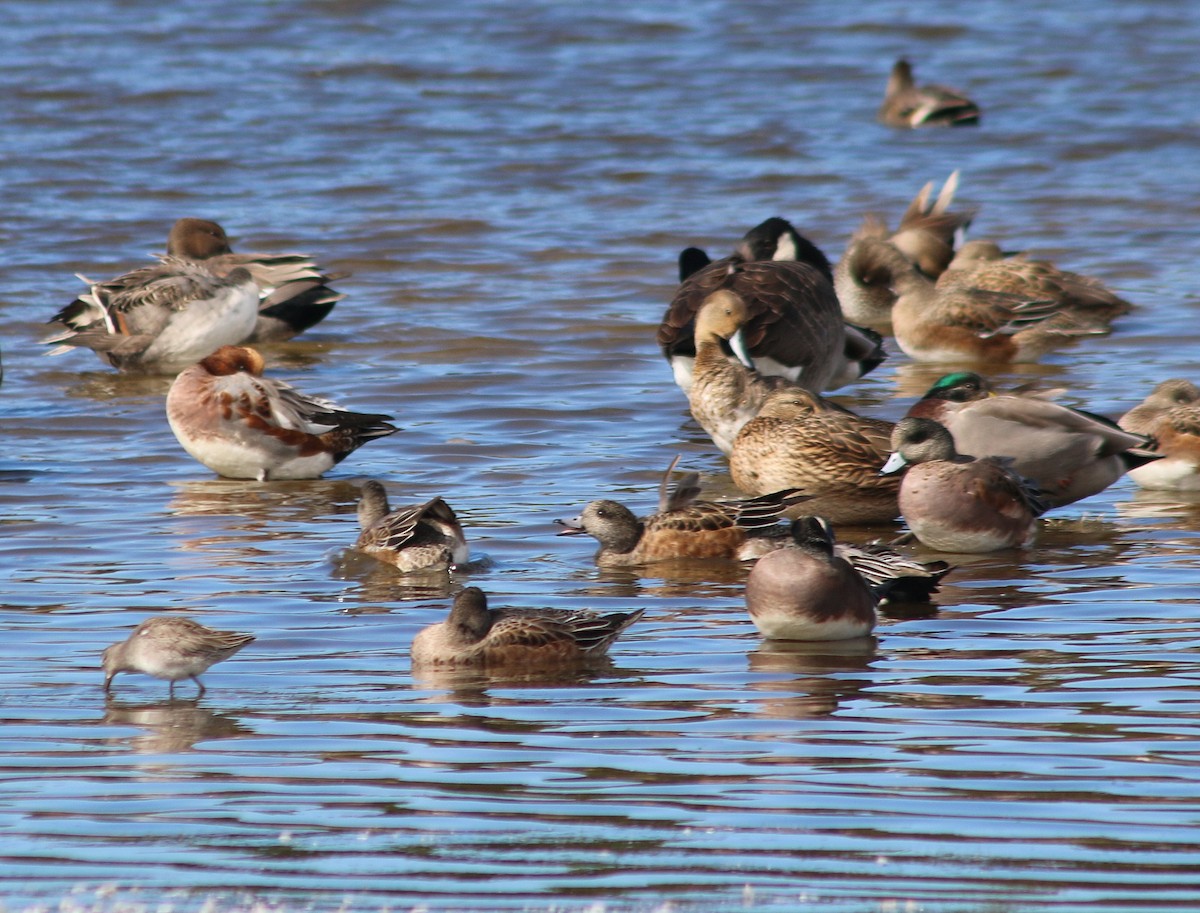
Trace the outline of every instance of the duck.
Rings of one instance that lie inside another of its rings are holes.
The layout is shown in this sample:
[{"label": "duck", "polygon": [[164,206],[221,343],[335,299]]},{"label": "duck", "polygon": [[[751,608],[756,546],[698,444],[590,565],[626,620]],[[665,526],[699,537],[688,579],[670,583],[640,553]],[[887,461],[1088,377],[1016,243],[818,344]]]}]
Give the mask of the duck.
[{"label": "duck", "polygon": [[603,657],[614,640],[645,613],[641,608],[631,612],[601,614],[588,611],[544,608],[530,609],[489,609],[486,595],[479,587],[467,587],[457,594],[447,619],[422,629],[413,638],[410,653],[414,667],[425,666],[467,668],[517,666],[527,669],[576,663]]},{"label": "duck", "polygon": [[751,569],[746,581],[744,597],[750,618],[763,637],[768,639],[814,641],[834,641],[866,636],[873,630],[877,619],[878,594],[850,562],[836,553],[833,533],[827,521],[820,517],[806,516],[792,521],[790,545],[763,556]]},{"label": "duck", "polygon": [[802,499],[790,490],[777,491],[752,499],[717,502],[696,500],[700,493],[698,473],[685,473],[672,487],[668,484],[678,460],[676,456],[666,471],[660,484],[658,511],[639,519],[627,506],[613,500],[602,499],[589,502],[577,517],[554,520],[562,529],[559,536],[590,535],[599,541],[600,547],[595,556],[596,565],[603,567],[622,567],[676,559],[752,560],[780,545],[785,530],[775,522],[783,511]]},{"label": "duck", "polygon": [[964,243],[937,282],[938,291],[958,288],[979,289],[1015,295],[1028,300],[1046,300],[1054,302],[1057,311],[1064,313],[1068,321],[1107,329],[1114,319],[1130,312],[1134,306],[1104,286],[1099,280],[1061,269],[1047,261],[1028,258],[1025,254],[1007,255],[996,242],[984,238]]},{"label": "duck", "polygon": [[955,372],[942,376],[908,412],[906,416],[933,419],[949,429],[958,453],[976,457],[1009,457],[1013,471],[1037,484],[1043,501],[1050,507],[1059,507],[1089,497],[1107,488],[1126,473],[1160,458],[1152,449],[1151,439],[1123,429],[1109,419],[1059,404],[1043,396],[998,393],[990,382],[974,372]]},{"label": "duck", "polygon": [[[753,368],[743,340],[743,329],[749,318],[749,309],[741,296],[727,289],[718,289],[707,298],[697,313],[695,321],[695,354],[691,382],[687,393],[691,414],[726,456],[731,452],[734,440],[743,426],[757,415],[770,393],[781,388],[794,388],[800,386],[778,375],[762,375]],[[726,354],[727,347],[736,355]]]},{"label": "duck", "polygon": [[419,504],[406,506],[391,510],[385,487],[375,479],[363,483],[357,514],[361,529],[354,548],[396,567],[403,572],[445,570],[469,561],[469,549],[461,526],[454,512],[440,496]]},{"label": "duck", "polygon": [[301,253],[234,253],[224,229],[219,223],[205,219],[186,217],[176,221],[170,230],[167,243],[167,255],[203,263],[219,275],[225,275],[237,268],[247,269],[258,288],[259,297],[257,318],[253,332],[239,343],[260,344],[287,340],[312,327],[327,317],[337,302],[346,296],[329,287],[329,283],[350,276],[345,272],[330,274],[324,272],[309,255]]},{"label": "duck", "polygon": [[746,423],[736,437],[729,458],[730,472],[736,487],[753,496],[778,489],[795,489],[810,497],[803,502],[803,510],[819,515],[836,524],[864,524],[890,522],[899,516],[897,497],[901,483],[894,478],[880,476],[878,469],[889,453],[892,423],[858,415],[801,387],[773,391],[755,417]]},{"label": "duck", "polygon": [[90,348],[115,368],[125,373],[174,374],[224,345],[240,343],[252,333],[257,315],[258,290],[248,270],[238,267],[221,276],[202,263],[168,256],[155,263],[103,283],[90,283],[90,290],[57,313],[51,320],[64,328],[41,341],[57,346],[47,354],[58,355],[76,348]]},{"label": "duck", "polygon": [[922,275],[937,280],[950,265],[975,215],[975,209],[954,212],[950,208],[959,185],[960,171],[954,170],[944,183],[935,200],[929,201],[935,184],[927,181],[908,206],[895,232],[890,232],[882,219],[869,214],[852,237],[834,272],[834,283],[845,320],[885,335],[893,335],[891,312],[897,295],[892,285],[892,276],[912,266]]},{"label": "duck", "polygon": [[817,391],[847,384],[872,371],[886,356],[879,337],[868,330],[844,323],[833,287],[832,269],[824,253],[783,218],[774,216],[747,232],[733,256],[713,262],[699,248],[688,248],[680,257],[681,284],[656,333],[658,342],[680,388],[686,392],[690,384],[694,347],[694,317],[705,298],[720,287],[741,295],[752,313],[744,331],[748,355],[762,374],[783,376]]},{"label": "duck", "polygon": [[184,449],[196,460],[223,477],[261,481],[317,478],[366,442],[395,433],[399,429],[388,422],[391,416],[344,411],[327,401],[307,397],[286,384],[263,376],[265,362],[258,350],[243,346],[223,346],[177,376],[167,393],[166,408],[169,425]]},{"label": "duck", "polygon": [[1103,334],[1107,329],[1068,318],[1055,301],[1032,300],[1001,292],[957,286],[941,288],[913,267],[892,272],[892,283],[897,295],[892,311],[893,330],[898,346],[914,361],[930,363],[974,361],[1004,363],[1034,362],[1080,336]]},{"label": "duck", "polygon": [[210,628],[189,618],[180,616],[154,616],[140,623],[125,641],[113,645],[103,650],[101,662],[104,673],[104,692],[110,693],[115,675],[124,672],[140,673],[170,681],[169,694],[173,699],[175,681],[190,679],[198,686],[198,697],[207,691],[199,676],[213,665],[230,657],[255,640],[255,635]]},{"label": "duck", "polygon": [[1117,422],[1125,430],[1152,438],[1154,451],[1162,456],[1161,460],[1130,470],[1130,476],[1138,486],[1146,489],[1187,491],[1200,490],[1200,388],[1190,381],[1182,378],[1171,378],[1158,384],[1142,403],[1128,411]]},{"label": "duck", "polygon": [[957,453],[951,431],[932,419],[906,417],[896,424],[891,440],[892,452],[880,471],[886,475],[904,471],[899,496],[900,511],[911,532],[924,546],[944,552],[979,553],[1031,546],[1036,536],[1039,518],[1047,508],[1032,484],[1011,470],[1008,459],[993,457],[974,458]]},{"label": "duck", "polygon": [[981,114],[979,106],[958,90],[939,84],[916,85],[911,64],[907,59],[900,58],[893,64],[883,101],[877,113],[878,120],[887,126],[906,129],[931,126],[958,126],[979,125]]}]

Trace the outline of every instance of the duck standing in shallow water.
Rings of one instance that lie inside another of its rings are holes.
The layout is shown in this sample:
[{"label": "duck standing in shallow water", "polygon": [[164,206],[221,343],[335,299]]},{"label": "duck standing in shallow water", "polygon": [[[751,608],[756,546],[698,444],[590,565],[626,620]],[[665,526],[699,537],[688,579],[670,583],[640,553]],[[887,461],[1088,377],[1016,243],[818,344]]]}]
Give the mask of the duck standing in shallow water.
[{"label": "duck standing in shallow water", "polygon": [[628,613],[599,614],[594,612],[554,609],[488,609],[486,595],[478,587],[467,587],[456,596],[447,620],[422,629],[414,638],[410,649],[413,666],[472,667],[521,667],[527,671],[601,658],[615,639],[643,615],[644,609]]},{"label": "duck standing in shallow water", "polygon": [[888,126],[905,129],[932,126],[955,126],[978,125],[981,114],[979,107],[958,90],[939,84],[916,85],[910,61],[900,58],[893,66],[886,89],[885,98],[877,114],[878,120]]},{"label": "duck standing in shallow water", "polygon": [[391,416],[344,411],[324,400],[308,398],[286,384],[263,377],[264,359],[255,349],[226,345],[178,375],[168,392],[166,405],[169,424],[183,448],[199,462],[226,478],[268,480],[317,478],[366,442],[398,431],[388,420]]},{"label": "duck standing in shallow water", "polygon": [[906,469],[900,488],[899,503],[902,516],[917,539],[930,548],[949,552],[980,553],[1031,545],[1037,532],[1037,519],[1047,509],[1031,485],[1008,468],[1007,460],[992,457],[974,458],[958,454],[949,430],[933,420],[907,417],[896,425],[891,441],[893,452],[880,472],[891,474]]},{"label": "duck standing in shallow water", "polygon": [[89,348],[122,372],[171,374],[183,369],[224,345],[243,342],[254,329],[259,291],[247,269],[238,268],[220,276],[203,264],[175,257],[164,257],[160,262],[103,283],[91,284],[91,289],[51,318],[66,329],[43,340],[46,344],[59,344],[47,354],[58,355],[75,348]]},{"label": "duck standing in shallow water", "polygon": [[256,324],[249,335],[233,342],[264,343],[289,339],[323,320],[344,295],[330,288],[328,283],[346,277],[349,273],[325,274],[308,255],[299,253],[234,253],[224,230],[218,223],[205,219],[181,218],[173,225],[168,237],[167,252],[168,256],[201,262],[217,275],[223,276],[238,268],[247,270],[258,288],[259,296]]},{"label": "duck standing in shallow water", "polygon": [[1154,451],[1162,456],[1160,460],[1130,471],[1130,476],[1140,487],[1157,490],[1200,491],[1200,389],[1189,380],[1176,378],[1160,382],[1142,403],[1129,411],[1119,421],[1120,426],[1132,432],[1150,436],[1154,441]]},{"label": "duck standing in shallow water", "polygon": [[183,616],[158,616],[147,619],[137,626],[127,640],[104,649],[101,663],[105,674],[104,691],[109,692],[116,674],[123,672],[138,672],[169,681],[171,697],[175,681],[188,678],[195,681],[201,696],[207,691],[198,677],[214,664],[230,657],[255,639],[254,635],[212,629]]},{"label": "duck standing in shallow water", "polygon": [[717,502],[696,500],[699,490],[697,473],[686,473],[673,487],[669,487],[669,477],[677,462],[677,457],[668,468],[660,485],[659,509],[656,513],[640,518],[622,504],[611,500],[591,501],[578,517],[554,521],[564,527],[561,536],[588,534],[597,539],[601,546],[594,559],[602,567],[628,566],[673,559],[698,559],[751,560],[780,545],[785,529],[776,522],[783,511],[805,499],[786,489],[748,500]]},{"label": "duck standing in shallow water", "polygon": [[363,485],[357,513],[361,530],[354,548],[406,572],[444,570],[469,560],[469,549],[462,529],[454,512],[440,496],[421,504],[391,510],[386,491],[378,481],[370,480]]}]

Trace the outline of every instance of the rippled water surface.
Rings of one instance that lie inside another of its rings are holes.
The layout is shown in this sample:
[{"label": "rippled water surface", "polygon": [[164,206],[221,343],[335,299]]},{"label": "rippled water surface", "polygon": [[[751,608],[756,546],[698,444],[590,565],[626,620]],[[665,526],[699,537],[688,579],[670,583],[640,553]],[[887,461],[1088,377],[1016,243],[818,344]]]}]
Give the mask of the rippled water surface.
[{"label": "rippled water surface", "polygon": [[[1195,275],[1200,149],[1196,95],[1200,27],[1187,4],[1151,2],[1029,7],[991,0],[940,9],[905,3],[458,3],[13,0],[0,11],[3,361],[0,509],[4,577],[0,661],[0,895],[3,909],[237,910],[264,902],[292,909],[975,911],[1185,909],[1200,907],[1199,504],[1119,485],[1055,513],[1034,550],[961,559],[930,616],[884,618],[873,641],[817,646],[762,644],[741,605],[742,569],[679,565],[636,574],[597,571],[589,541],[555,539],[552,521],[603,495],[648,511],[662,470],[676,453],[718,494],[732,491],[724,461],[691,420],[652,339],[687,244],[725,252],[749,225],[785,214],[835,258],[865,211],[895,218],[920,185],[962,168],[961,205],[979,208],[974,231],[1103,279],[1140,305],[1113,333],[1001,378],[1064,385],[1070,401],[1115,416],[1168,376],[1199,378]],[[120,377],[84,351],[48,360],[37,344],[45,320],[81,288],[74,272],[100,279],[142,263],[181,214],[219,219],[243,249],[303,249],[351,276],[332,318],[297,341],[268,350],[270,372],[355,409],[393,413],[404,432],[363,448],[320,481],[262,484],[217,480],[180,450],[163,419],[164,379]],[[551,681],[412,675],[406,647],[468,582],[502,605],[647,610],[604,669]],[[451,577],[409,579],[349,553],[359,483],[379,477],[401,503],[443,494],[463,517],[477,560]],[[125,675],[108,704],[100,691],[99,652],[143,618],[166,610],[257,635],[259,641],[209,674],[204,699],[167,701],[165,682]],[[980,129],[896,134],[873,123],[891,60],[910,54],[920,77],[958,84],[986,108]],[[895,419],[940,373],[895,356],[843,400],[871,414]]]}]

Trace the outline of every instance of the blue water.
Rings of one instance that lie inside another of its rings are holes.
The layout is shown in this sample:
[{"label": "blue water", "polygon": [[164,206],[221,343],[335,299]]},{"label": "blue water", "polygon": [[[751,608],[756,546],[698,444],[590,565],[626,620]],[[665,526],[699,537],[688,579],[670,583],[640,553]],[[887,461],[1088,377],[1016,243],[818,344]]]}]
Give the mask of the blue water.
[{"label": "blue water", "polygon": [[[1128,481],[1052,515],[1033,550],[959,560],[930,618],[885,618],[870,642],[811,646],[763,645],[742,607],[743,569],[685,565],[624,574],[594,568],[590,541],[556,539],[553,521],[604,495],[650,511],[662,470],[677,453],[713,493],[732,493],[724,460],[690,418],[652,341],[684,245],[725,253],[748,227],[775,213],[790,218],[835,258],[865,212],[895,219],[920,186],[962,169],[961,206],[979,209],[973,231],[1102,279],[1140,306],[1113,333],[995,378],[1065,386],[1067,401],[1116,416],[1166,376],[1198,377],[1195,264],[1200,174],[1198,26],[1189,6],[1166,2],[1023,8],[995,1],[936,8],[904,4],[640,3],[634,8],[567,3],[185,2],[15,0],[0,10],[3,350],[0,607],[0,908],[116,910],[711,910],[932,911],[1189,909],[1200,905],[1199,504],[1139,491]],[[364,447],[320,481],[262,484],[216,480],[178,447],[163,418],[164,379],[120,377],[86,352],[43,357],[44,322],[82,288],[74,273],[102,279],[143,263],[183,214],[218,219],[243,250],[303,250],[352,275],[332,316],[312,332],[267,352],[270,373],[357,410],[393,413],[403,432]],[[495,604],[646,611],[600,672],[545,682],[478,676],[413,678],[406,646],[464,584],[482,586]],[[399,503],[443,494],[463,518],[477,561],[451,578],[409,580],[352,553],[358,483],[379,477]],[[208,674],[204,699],[167,701],[165,682],[125,675],[107,704],[100,688],[99,651],[163,610],[258,635],[258,642]],[[894,134],[873,122],[891,61],[905,53],[922,79],[958,85],[985,108],[980,129]],[[895,419],[941,372],[896,355],[843,399],[870,414]]]}]

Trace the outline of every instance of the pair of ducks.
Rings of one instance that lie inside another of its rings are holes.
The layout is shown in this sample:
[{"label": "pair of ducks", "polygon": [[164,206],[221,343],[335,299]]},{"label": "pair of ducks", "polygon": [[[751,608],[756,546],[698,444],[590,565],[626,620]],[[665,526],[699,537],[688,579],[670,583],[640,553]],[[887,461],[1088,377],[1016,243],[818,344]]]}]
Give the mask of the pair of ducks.
[{"label": "pair of ducks", "polygon": [[167,251],[156,263],[103,282],[84,280],[90,288],[51,318],[63,328],[44,342],[60,344],[50,355],[79,347],[90,348],[121,371],[170,374],[189,366],[224,345],[273,342],[289,339],[324,319],[343,296],[328,284],[349,274],[325,274],[308,255],[294,253],[233,253],[223,227],[209,220],[186,218],[176,221],[168,234]]}]

